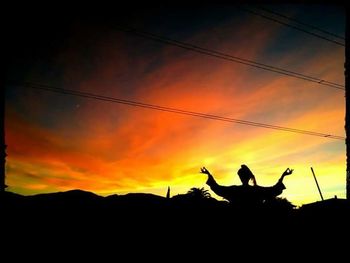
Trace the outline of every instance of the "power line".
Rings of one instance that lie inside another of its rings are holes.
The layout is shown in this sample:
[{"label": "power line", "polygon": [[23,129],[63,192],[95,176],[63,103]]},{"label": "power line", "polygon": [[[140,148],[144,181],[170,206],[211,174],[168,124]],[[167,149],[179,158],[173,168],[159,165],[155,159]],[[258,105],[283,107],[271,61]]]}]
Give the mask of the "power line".
[{"label": "power line", "polygon": [[303,26],[309,27],[311,29],[324,33],[342,40],[345,40],[345,37],[343,36],[338,35],[320,28],[315,26],[296,19],[292,17],[287,16],[283,14],[271,10],[261,6],[257,7],[257,8],[269,13],[273,14],[297,23]]},{"label": "power line", "polygon": [[340,90],[345,90],[344,85],[317,78],[300,73],[261,63],[231,55],[217,51],[212,50],[204,48],[191,44],[169,38],[133,28],[124,26],[116,26],[115,28],[119,30],[127,33],[131,33],[138,36],[149,39],[166,44],[178,47],[195,52],[222,59],[232,62],[238,63],[269,71],[308,81],[316,83]]},{"label": "power line", "polygon": [[76,96],[104,101],[137,107],[140,107],[155,110],[197,117],[221,121],[239,124],[252,126],[271,129],[301,134],[321,137],[340,140],[345,140],[344,137],[335,135],[305,130],[286,127],[261,123],[250,121],[231,118],[215,115],[203,113],[184,110],[180,109],[161,106],[157,105],[122,99],[106,96],[85,92],[72,90],[68,89],[58,88],[36,83],[27,82],[20,85],[26,87],[34,89],[42,90],[64,94],[72,95]]},{"label": "power line", "polygon": [[240,6],[238,8],[244,11],[252,14],[272,21],[283,25],[300,31],[308,34],[321,39],[331,42],[338,45],[346,47],[345,46],[345,44],[338,41],[321,35],[310,31],[305,29],[298,26],[293,25],[280,20],[266,15],[258,12],[249,8]]}]

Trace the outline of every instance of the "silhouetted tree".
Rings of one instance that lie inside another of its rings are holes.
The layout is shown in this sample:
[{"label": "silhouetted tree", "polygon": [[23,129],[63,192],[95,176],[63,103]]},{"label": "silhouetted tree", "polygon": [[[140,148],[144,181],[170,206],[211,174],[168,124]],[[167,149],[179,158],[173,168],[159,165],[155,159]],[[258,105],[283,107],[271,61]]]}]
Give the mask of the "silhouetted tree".
[{"label": "silhouetted tree", "polygon": [[187,195],[188,195],[196,199],[202,199],[211,198],[211,195],[208,190],[204,189],[204,187],[200,188],[196,188],[194,187],[190,189],[187,193]]}]

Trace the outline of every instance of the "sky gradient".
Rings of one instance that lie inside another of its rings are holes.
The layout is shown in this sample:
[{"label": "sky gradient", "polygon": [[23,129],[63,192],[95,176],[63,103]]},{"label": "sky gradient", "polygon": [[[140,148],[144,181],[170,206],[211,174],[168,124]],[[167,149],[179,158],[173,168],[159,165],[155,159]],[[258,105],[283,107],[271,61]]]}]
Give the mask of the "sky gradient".
[{"label": "sky gradient", "polygon": [[[345,100],[344,91],[227,61],[156,42],[116,30],[118,24],[126,25],[203,47],[298,72],[344,85],[344,47],[325,41],[229,6],[207,6],[197,9],[174,7],[152,8],[133,11],[112,19],[107,15],[88,19],[72,15],[44,26],[38,21],[30,21],[30,25],[16,24],[23,34],[16,37],[15,52],[9,68],[9,78],[18,81],[31,81],[52,86],[186,110],[245,120],[345,136],[344,125]],[[186,192],[192,187],[205,187],[206,176],[198,172],[204,165],[222,185],[241,184],[236,173],[242,163],[248,165],[255,175],[259,185],[273,185],[288,166],[295,172],[284,180],[287,188],[281,195],[296,205],[316,201],[320,199],[310,168],[314,168],[324,198],[345,197],[345,145],[344,141],[285,132],[186,116],[31,89],[7,84],[5,126],[7,150],[6,183],[11,191],[23,194],[31,194],[81,189],[104,195],[143,192],[165,195],[169,185],[172,195]],[[338,6],[271,5],[266,7],[344,36],[345,18],[344,11]],[[31,29],[33,38],[27,38],[27,27]]]}]

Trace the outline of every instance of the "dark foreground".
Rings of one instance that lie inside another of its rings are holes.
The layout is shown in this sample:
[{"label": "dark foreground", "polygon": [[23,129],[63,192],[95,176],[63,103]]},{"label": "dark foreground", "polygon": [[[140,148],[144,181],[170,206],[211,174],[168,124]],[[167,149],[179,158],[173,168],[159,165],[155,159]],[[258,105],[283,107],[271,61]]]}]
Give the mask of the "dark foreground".
[{"label": "dark foreground", "polygon": [[290,206],[279,203],[274,203],[264,206],[254,208],[235,207],[225,202],[210,198],[197,199],[184,196],[176,196],[172,198],[165,198],[150,194],[131,194],[120,196],[116,195],[103,197],[91,193],[77,190],[67,192],[30,196],[22,196],[8,192],[2,193],[0,205],[1,212],[2,236],[6,238],[6,244],[15,247],[24,244],[28,245],[43,246],[59,240],[64,240],[63,246],[96,245],[113,245],[121,253],[122,247],[135,248],[153,247],[156,251],[161,246],[180,250],[176,252],[181,254],[185,251],[193,251],[194,247],[201,247],[203,253],[210,252],[216,245],[221,249],[229,248],[236,252],[243,248],[250,250],[262,248],[273,254],[277,250],[297,250],[316,245],[322,250],[320,246],[339,246],[349,240],[350,220],[350,203],[343,199],[333,199],[306,205],[298,209],[294,209]]}]

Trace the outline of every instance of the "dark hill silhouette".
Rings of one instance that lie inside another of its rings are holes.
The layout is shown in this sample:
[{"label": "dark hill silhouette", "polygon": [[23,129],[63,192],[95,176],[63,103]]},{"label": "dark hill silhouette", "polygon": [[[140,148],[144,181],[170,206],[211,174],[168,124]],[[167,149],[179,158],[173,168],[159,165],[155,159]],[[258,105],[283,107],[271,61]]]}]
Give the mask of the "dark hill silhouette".
[{"label": "dark hill silhouette", "polygon": [[[82,254],[92,251],[111,251],[119,257],[120,253],[127,252],[129,257],[136,253],[140,254],[143,248],[147,256],[164,252],[187,256],[192,254],[208,256],[212,253],[228,257],[226,251],[255,251],[255,245],[258,249],[275,253],[280,249],[288,254],[302,251],[306,253],[310,252],[310,244],[319,246],[322,242],[327,245],[327,251],[331,251],[327,240],[334,242],[348,230],[349,217],[345,217],[344,211],[350,207],[346,205],[337,213],[329,214],[328,217],[322,217],[326,212],[319,203],[299,209],[294,209],[288,200],[279,199],[255,210],[235,208],[226,201],[220,201],[210,197],[204,198],[188,193],[167,198],[151,194],[137,193],[122,195],[112,195],[104,197],[85,191],[74,190],[70,191],[30,196],[24,196],[8,192],[2,193],[0,203],[2,229],[2,235],[7,246],[20,249],[31,247],[35,253],[46,246],[57,248],[53,254],[67,255],[69,247],[74,250],[78,247],[83,247]],[[336,206],[331,202],[326,204],[337,211]],[[315,213],[315,209],[320,211]]]},{"label": "dark hill silhouette", "polygon": [[130,193],[123,195],[111,195],[104,198],[102,207],[103,207],[105,213],[114,214],[118,213],[119,215],[123,213],[123,216],[129,216],[132,214],[144,214],[148,212],[153,214],[163,210],[166,208],[166,198],[161,196],[156,195],[147,193]]},{"label": "dark hill silhouette", "polygon": [[166,197],[159,196],[154,194],[146,193],[127,193],[129,194],[121,195],[113,195],[105,197],[105,199],[110,200],[114,200],[112,199],[124,202],[136,203],[140,202],[144,203],[148,203],[150,204],[160,202],[164,202],[165,198]]},{"label": "dark hill silhouette", "polygon": [[80,190],[25,196],[9,192],[1,193],[0,207],[2,216],[2,222],[11,233],[34,235],[38,233],[44,235],[48,233],[58,235],[74,233],[84,236],[88,233],[100,235],[106,232],[110,235],[126,237],[134,235],[154,236],[163,235],[165,230],[169,235],[178,236],[184,236],[190,233],[200,233],[204,231],[215,239],[225,240],[228,236],[237,236],[244,238],[250,235],[260,240],[269,236],[279,237],[282,233],[289,238],[294,236],[298,238],[305,235],[317,237],[321,228],[323,233],[334,235],[348,228],[350,206],[349,202],[343,199],[329,200],[305,205],[297,209],[286,199],[279,198],[272,200],[258,208],[252,210],[234,207],[226,201],[220,201],[204,194],[205,192],[195,189],[186,193],[168,198],[152,194],[142,193],[132,193],[124,195],[112,195],[103,197],[90,192]]},{"label": "dark hill silhouette", "polygon": [[76,190],[71,190],[63,192],[49,193],[33,195],[28,197],[29,202],[31,202],[35,205],[37,204],[46,205],[50,207],[54,207],[56,208],[60,207],[62,208],[75,206],[73,207],[82,206],[87,206],[96,205],[100,201],[101,201],[103,197],[97,195],[91,192],[75,189]]},{"label": "dark hill silhouette", "polygon": [[[123,195],[119,195],[115,194],[104,197],[91,192],[77,189],[63,192],[48,193],[26,196],[6,191],[0,194],[0,205],[2,210],[27,207],[32,208],[46,206],[49,208],[72,208],[76,209],[105,207],[114,206],[114,210],[118,209],[122,207],[126,208],[181,208],[181,206],[193,208],[197,206],[208,208],[212,207],[221,208],[231,212],[237,209],[229,205],[228,201],[220,201],[210,196],[206,196],[201,193],[200,189],[192,188],[188,193],[176,195],[170,198],[148,193],[130,193]],[[345,199],[334,198],[303,205],[300,209],[295,209],[295,206],[285,198],[277,198],[266,203],[260,208],[275,212],[282,211],[298,211],[297,213],[311,216],[316,213],[323,213],[328,214],[331,210],[333,215],[336,213],[345,214],[349,213],[350,202]]]},{"label": "dark hill silhouette", "polygon": [[225,201],[219,201],[207,195],[205,190],[193,188],[186,194],[175,195],[171,198],[167,198],[153,194],[141,193],[131,193],[124,195],[112,195],[105,197],[100,196],[90,192],[79,190],[74,190],[62,192],[24,196],[8,192],[3,193],[1,203],[2,210],[11,215],[20,217],[28,215],[39,218],[43,217],[82,218],[104,217],[108,220],[120,219],[129,220],[139,219],[146,215],[149,220],[157,221],[165,217],[169,220],[181,220],[185,218],[194,222],[197,220],[203,220],[203,214],[207,220],[211,219],[215,220],[243,220],[251,214],[257,212],[261,213],[266,212],[270,214],[279,214],[282,210],[284,214],[291,211],[270,204],[268,209],[263,209],[260,211],[249,211],[235,210]]},{"label": "dark hill silhouette", "polygon": [[46,193],[34,195],[33,195],[29,197],[36,198],[66,198],[79,199],[83,199],[100,198],[100,196],[96,194],[91,192],[78,189],[73,189],[75,190],[70,190],[62,192],[50,193]]}]

